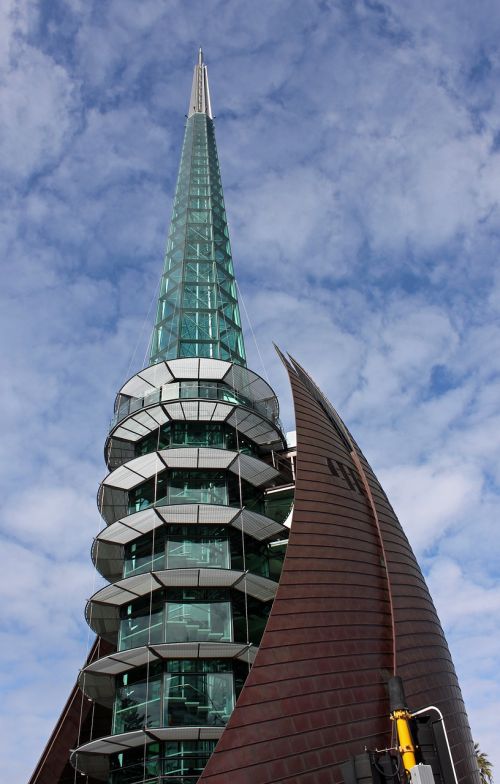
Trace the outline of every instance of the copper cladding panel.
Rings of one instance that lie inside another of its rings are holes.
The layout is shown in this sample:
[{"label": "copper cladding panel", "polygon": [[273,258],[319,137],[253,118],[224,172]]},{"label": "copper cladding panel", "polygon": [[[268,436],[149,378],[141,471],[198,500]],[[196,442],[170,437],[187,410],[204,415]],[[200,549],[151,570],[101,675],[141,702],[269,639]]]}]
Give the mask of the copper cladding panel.
[{"label": "copper cladding panel", "polygon": [[[301,368],[284,360],[290,377],[295,407],[298,446],[295,504],[287,553],[279,587],[257,657],[229,722],[199,782],[210,784],[267,784],[273,782],[316,784],[342,782],[339,764],[365,749],[391,745],[391,725],[385,684],[393,669],[393,638],[387,576],[381,558],[381,548],[372,511],[338,421],[333,420],[327,403]],[[479,784],[472,742],[462,697],[444,635],[423,577],[407,539],[381,487],[361,452],[356,447],[372,496],[380,526],[392,589],[397,669],[404,682],[409,706],[413,710],[432,704],[443,710],[460,784]]]}]

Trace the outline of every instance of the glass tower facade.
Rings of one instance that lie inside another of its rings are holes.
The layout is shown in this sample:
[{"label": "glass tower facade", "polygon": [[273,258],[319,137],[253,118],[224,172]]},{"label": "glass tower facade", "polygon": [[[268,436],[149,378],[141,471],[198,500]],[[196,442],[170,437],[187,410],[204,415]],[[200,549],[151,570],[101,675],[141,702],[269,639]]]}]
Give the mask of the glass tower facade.
[{"label": "glass tower facade", "polygon": [[288,461],[278,458],[285,448],[274,392],[262,378],[247,368],[211,110],[206,66],[200,52],[196,66],[148,366],[127,381],[117,395],[114,415],[104,449],[109,472],[99,488],[98,503],[106,527],[95,540],[92,555],[96,567],[109,583],[90,598],[85,614],[92,629],[117,650],[86,665],[80,677],[80,686],[88,698],[111,712],[110,734],[79,745],[71,757],[75,768],[92,780],[121,784],[150,781],[159,784],[195,784],[232,712],[259,646],[280,577],[288,535],[284,524],[293,500],[293,483]]},{"label": "glass tower facade", "polygon": [[245,353],[217,151],[213,120],[206,112],[196,111],[188,117],[175,196],[157,312],[150,353],[150,364],[179,357],[204,357],[221,359],[245,366]]}]

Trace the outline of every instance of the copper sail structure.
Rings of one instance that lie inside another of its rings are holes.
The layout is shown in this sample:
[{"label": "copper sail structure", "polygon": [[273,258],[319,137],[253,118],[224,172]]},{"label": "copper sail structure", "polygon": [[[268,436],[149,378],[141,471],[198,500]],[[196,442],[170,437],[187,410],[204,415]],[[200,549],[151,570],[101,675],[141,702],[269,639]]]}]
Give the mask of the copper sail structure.
[{"label": "copper sail structure", "polygon": [[402,529],[378,481],[341,419],[299,364],[282,356],[293,389],[298,437],[297,451],[287,447],[278,416],[278,401],[268,383],[247,367],[216,146],[206,64],[200,49],[195,66],[182,154],[148,365],[125,382],[118,394],[104,453],[109,472],[99,487],[99,508],[105,524],[91,549],[95,566],[108,583],[87,602],[86,618],[97,639],[30,784],[69,784],[79,772],[89,784],[195,784],[198,780],[215,784],[329,783],[433,781],[437,784],[467,784],[479,781],[464,706],[446,642],[421,572]]},{"label": "copper sail structure", "polygon": [[407,539],[378,480],[335,411],[298,363],[284,359],[291,383],[296,414],[297,444],[295,503],[285,563],[272,611],[253,667],[231,719],[200,781],[210,784],[240,784],[280,782],[323,783],[344,781],[342,764],[365,749],[382,749],[393,744],[387,682],[394,671],[403,678],[408,702],[415,709],[436,705],[444,714],[458,782],[479,782],[471,737],[461,693],[444,635],[423,577]]}]

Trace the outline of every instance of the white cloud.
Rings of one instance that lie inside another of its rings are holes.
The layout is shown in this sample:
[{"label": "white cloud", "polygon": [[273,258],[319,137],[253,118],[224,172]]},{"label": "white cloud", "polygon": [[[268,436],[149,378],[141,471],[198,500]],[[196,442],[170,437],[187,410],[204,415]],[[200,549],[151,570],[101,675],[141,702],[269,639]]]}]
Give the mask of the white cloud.
[{"label": "white cloud", "polygon": [[14,63],[7,71],[0,89],[0,100],[4,109],[4,120],[0,125],[0,145],[5,175],[15,180],[27,178],[56,163],[63,152],[70,136],[77,129],[78,119],[77,86],[68,75],[65,69],[37,49],[26,44],[20,44],[13,59]]},{"label": "white cloud", "polygon": [[[437,608],[445,611],[448,625],[452,631],[456,633],[457,626],[462,625],[464,618],[468,619],[469,627],[468,639],[476,634],[498,627],[500,616],[500,585],[481,585],[466,578],[460,565],[448,558],[439,558],[434,561],[429,574],[429,580]],[[490,657],[493,651],[489,648]]]},{"label": "white cloud", "polygon": [[478,503],[481,489],[481,473],[467,466],[443,466],[428,464],[421,466],[398,466],[396,462],[392,467],[381,472],[379,478],[398,514],[412,545],[419,556],[434,547],[439,540],[445,536],[450,525],[452,525]]}]

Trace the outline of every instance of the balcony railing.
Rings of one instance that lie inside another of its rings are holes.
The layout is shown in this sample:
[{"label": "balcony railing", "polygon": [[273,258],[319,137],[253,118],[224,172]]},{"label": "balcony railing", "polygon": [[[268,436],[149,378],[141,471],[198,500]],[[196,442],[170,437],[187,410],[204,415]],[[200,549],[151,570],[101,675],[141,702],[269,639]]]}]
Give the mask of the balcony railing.
[{"label": "balcony railing", "polygon": [[162,402],[166,403],[180,399],[206,399],[241,405],[248,407],[270,420],[279,428],[280,423],[273,405],[265,401],[256,401],[239,394],[227,387],[187,381],[188,382],[173,382],[158,389],[146,396],[139,398],[129,398],[122,401],[110,423],[110,430],[129,415],[156,403]]}]

